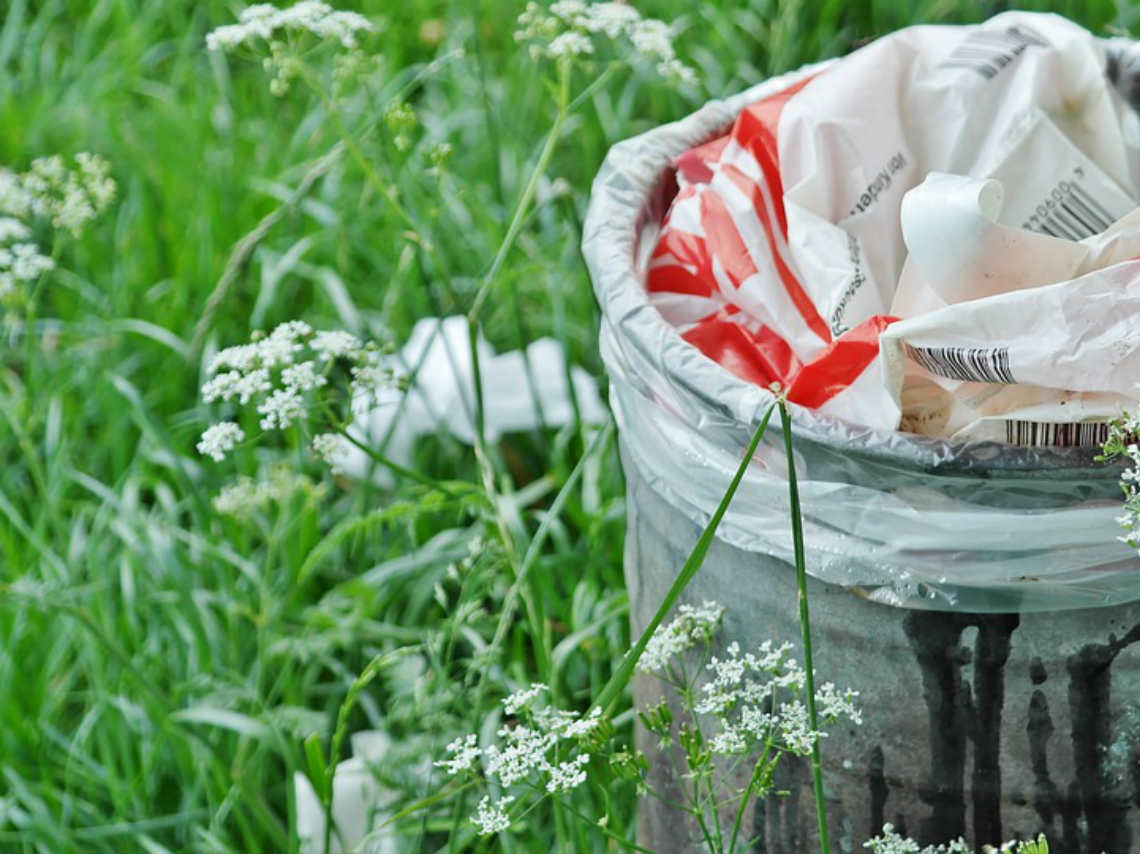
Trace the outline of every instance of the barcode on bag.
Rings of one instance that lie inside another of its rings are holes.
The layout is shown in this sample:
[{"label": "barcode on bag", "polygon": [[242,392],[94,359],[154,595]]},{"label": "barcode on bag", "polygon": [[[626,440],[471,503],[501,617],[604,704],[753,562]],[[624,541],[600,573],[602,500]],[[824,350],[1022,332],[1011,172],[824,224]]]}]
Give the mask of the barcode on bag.
[{"label": "barcode on bag", "polygon": [[1077,181],[1061,180],[1042,201],[1021,227],[1056,237],[1077,241],[1105,230],[1117,219],[1103,206]]},{"label": "barcode on bag", "polygon": [[972,33],[937,67],[957,67],[971,69],[988,80],[995,77],[1030,45],[1047,46],[1048,42],[1028,28],[1013,26],[1003,31],[979,30]]},{"label": "barcode on bag", "polygon": [[1007,347],[993,348],[933,347],[914,347],[907,344],[907,351],[911,358],[925,369],[936,375],[960,381],[1011,384],[1017,383],[1010,370],[1009,352]]},{"label": "barcode on bag", "polygon": [[1006,443],[1027,447],[1040,446],[1063,447],[1091,446],[1101,446],[1108,439],[1111,424],[1104,422],[1061,423],[1022,421],[1006,421]]}]

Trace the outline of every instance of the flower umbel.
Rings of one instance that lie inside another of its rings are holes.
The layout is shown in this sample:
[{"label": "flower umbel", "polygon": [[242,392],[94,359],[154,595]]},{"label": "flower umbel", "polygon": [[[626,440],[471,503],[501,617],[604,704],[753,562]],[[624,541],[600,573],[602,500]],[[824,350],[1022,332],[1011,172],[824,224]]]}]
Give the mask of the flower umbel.
[{"label": "flower umbel", "polygon": [[237,24],[218,27],[206,36],[208,50],[229,50],[259,41],[269,42],[278,33],[308,33],[320,39],[335,39],[345,48],[356,48],[356,33],[373,31],[374,25],[359,13],[334,10],[326,3],[315,0],[303,0],[283,10],[271,4],[259,3],[248,7],[240,13]]},{"label": "flower umbel", "polygon": [[[337,470],[345,460],[349,442],[344,435],[356,412],[369,408],[359,402],[376,401],[382,390],[396,387],[397,377],[379,346],[361,341],[357,336],[341,331],[315,331],[304,321],[292,321],[280,324],[269,335],[255,334],[250,342],[220,350],[208,364],[209,379],[201,387],[204,403],[223,402],[235,407],[252,407],[259,417],[259,428],[264,431],[284,430],[298,424],[315,432],[311,447],[315,456]],[[219,424],[207,430],[198,449],[219,461],[234,446],[217,440]]]},{"label": "flower umbel", "polygon": [[[486,780],[502,790],[523,786],[553,794],[565,794],[587,781],[586,767],[591,757],[588,740],[602,725],[601,709],[594,709],[583,718],[577,712],[553,708],[544,701],[549,689],[545,684],[533,683],[527,687],[516,691],[502,701],[504,713],[520,717],[518,724],[500,727],[497,733],[498,741],[484,748],[478,747],[476,735],[472,734],[457,738],[447,745],[448,758],[434,763],[451,775],[463,773],[477,775],[479,760]],[[511,824],[505,807],[516,799],[509,795],[492,804],[489,796],[483,799],[470,821],[486,836],[507,829]]]},{"label": "flower umbel", "polygon": [[658,673],[664,670],[671,659],[700,642],[710,640],[719,625],[725,609],[713,602],[706,601],[698,608],[684,603],[678,610],[678,616],[668,624],[659,627],[651,637],[638,663],[638,668],[647,673]]},{"label": "flower umbel", "polygon": [[643,18],[633,6],[617,2],[586,3],[581,0],[560,0],[545,8],[531,1],[520,16],[515,39],[528,44],[532,57],[558,60],[578,58],[596,53],[596,41],[604,38],[614,43],[616,55],[630,60],[651,63],[660,76],[682,83],[692,83],[696,79],[693,70],[677,59],[673,46],[671,27],[660,20]]}]

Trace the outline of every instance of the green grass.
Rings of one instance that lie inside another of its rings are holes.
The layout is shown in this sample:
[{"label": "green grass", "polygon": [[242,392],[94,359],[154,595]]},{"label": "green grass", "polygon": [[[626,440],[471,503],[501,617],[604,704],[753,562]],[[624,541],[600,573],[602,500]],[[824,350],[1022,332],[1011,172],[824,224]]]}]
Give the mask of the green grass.
[{"label": "green grass", "polygon": [[[385,728],[407,758],[390,769],[422,795],[439,782],[414,779],[416,761],[484,717],[503,693],[537,678],[550,679],[563,703],[581,706],[598,694],[629,646],[621,569],[624,489],[612,441],[586,462],[552,518],[547,514],[589,440],[576,428],[511,436],[490,450],[502,503],[491,514],[484,499],[444,499],[413,483],[389,492],[340,481],[244,525],[214,513],[209,500],[238,471],[253,475],[281,456],[249,447],[224,467],[204,461],[192,447],[211,415],[198,401],[203,355],[193,349],[194,330],[235,243],[274,209],[337,138],[328,114],[299,90],[275,99],[256,63],[207,55],[204,33],[231,20],[241,4],[129,0],[9,0],[0,6],[0,163],[21,169],[36,155],[91,150],[111,160],[121,193],[109,214],[80,241],[66,244],[27,341],[20,312],[7,317],[0,342],[0,846],[4,851],[171,850],[279,851],[294,848],[292,774],[308,767],[303,741],[315,732],[327,749],[339,706],[354,679],[377,654],[416,643],[416,652],[383,670],[358,698],[348,728]],[[402,340],[418,317],[466,313],[553,118],[555,106],[534,65],[510,37],[519,5],[501,0],[411,0],[401,5],[366,2],[359,8],[383,25],[367,45],[380,59],[375,93],[353,118],[366,121],[404,86],[420,122],[407,152],[375,137],[367,153],[422,229],[415,235],[345,158],[261,242],[204,328],[208,348],[244,341],[252,330],[293,318]],[[487,336],[502,351],[551,334],[604,385],[596,344],[598,314],[577,247],[590,179],[609,145],[763,78],[916,21],[976,21],[1003,5],[963,0],[705,4],[646,3],[643,13],[683,21],[678,51],[699,70],[703,90],[692,97],[641,77],[620,73],[569,119],[549,171],[574,189],[531,213],[481,316]],[[489,535],[496,517],[520,556],[548,518],[525,588],[529,605],[511,625],[495,660],[480,659],[511,581],[509,554],[489,544],[467,557],[472,539]],[[608,845],[599,832],[568,836],[568,815],[538,813],[504,844],[519,851]],[[422,442],[415,468],[429,477],[481,482],[470,449],[443,435]],[[1140,14],[1110,0],[1026,4],[1063,13],[1100,32],[1111,26],[1137,33]],[[619,787],[581,802],[625,833],[633,820],[634,790]],[[443,844],[451,823],[436,816],[407,831],[427,849]],[[430,146],[443,140],[454,148],[441,174],[427,169]]]}]

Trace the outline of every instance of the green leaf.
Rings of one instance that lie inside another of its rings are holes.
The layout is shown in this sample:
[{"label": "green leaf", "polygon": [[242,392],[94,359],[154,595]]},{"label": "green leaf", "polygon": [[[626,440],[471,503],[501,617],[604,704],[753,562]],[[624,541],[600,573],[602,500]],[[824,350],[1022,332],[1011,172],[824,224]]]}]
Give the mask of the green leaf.
[{"label": "green leaf", "polygon": [[320,736],[316,733],[312,733],[303,741],[308,767],[309,778],[313,785],[319,800],[323,804],[327,804],[329,800],[329,790],[327,769]]}]

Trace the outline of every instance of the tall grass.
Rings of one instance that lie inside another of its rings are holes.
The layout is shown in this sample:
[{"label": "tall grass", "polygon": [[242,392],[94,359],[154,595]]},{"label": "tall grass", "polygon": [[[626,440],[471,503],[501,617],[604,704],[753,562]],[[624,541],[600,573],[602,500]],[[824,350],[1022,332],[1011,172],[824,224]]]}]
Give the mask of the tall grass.
[{"label": "tall grass", "polygon": [[[203,50],[206,31],[231,20],[238,4],[129,0],[9,0],[0,7],[0,164],[22,167],[39,154],[92,150],[112,161],[121,192],[112,216],[64,252],[31,328],[9,315],[0,334],[0,662],[0,849],[16,851],[294,850],[296,845],[292,774],[311,770],[315,743],[329,756],[343,700],[370,662],[381,660],[339,729],[381,728],[395,739],[390,783],[427,798],[441,781],[418,771],[440,735],[465,730],[515,686],[543,677],[564,705],[584,704],[608,683],[629,645],[622,574],[623,485],[611,432],[595,442],[583,425],[512,435],[486,447],[483,471],[469,449],[443,432],[419,444],[413,469],[425,478],[471,485],[447,495],[410,479],[387,490],[343,481],[304,491],[244,523],[217,514],[209,502],[234,472],[204,462],[192,447],[207,417],[197,398],[205,353],[294,316],[400,341],[420,317],[468,313],[490,270],[495,283],[478,315],[483,330],[501,350],[550,334],[604,384],[596,347],[597,311],[576,249],[589,180],[609,145],[778,71],[845,51],[862,40],[915,21],[979,21],[1001,4],[963,0],[729,4],[645,5],[646,14],[683,18],[678,50],[697,68],[705,91],[693,95],[619,73],[558,126],[553,153],[508,251],[490,268],[556,114],[556,103],[510,35],[518,5],[497,0],[359,5],[383,26],[375,40],[385,82],[365,111],[399,96],[413,105],[421,124],[407,151],[382,140],[367,155],[382,166],[370,177],[349,157],[338,157],[303,195],[294,191],[339,141],[327,108],[297,92],[277,100],[255,64],[227,63]],[[602,850],[612,842],[602,831],[570,830],[569,816],[557,813],[528,821],[503,843],[516,850]],[[1111,25],[1137,33],[1140,12],[1107,0],[1068,0],[1050,7],[1099,30]],[[479,846],[461,826],[462,804],[449,822],[423,821],[412,837],[427,848],[450,834],[456,849]],[[635,794],[629,785],[588,806],[624,833],[632,822]],[[250,446],[237,455],[235,468],[249,475],[268,469],[274,457]],[[432,144],[447,141],[454,151],[440,170],[429,169]],[[521,618],[499,619],[517,579]],[[570,194],[549,193],[553,178],[565,178]],[[393,201],[415,214],[414,229]]]}]

